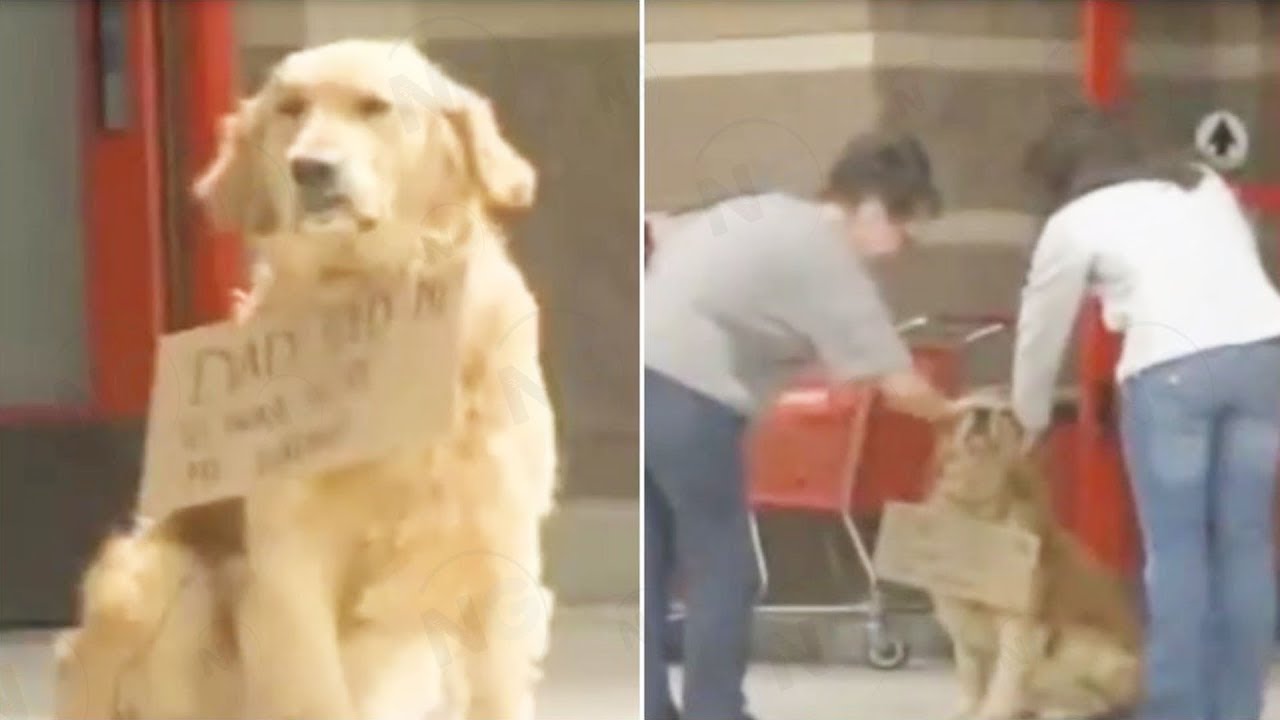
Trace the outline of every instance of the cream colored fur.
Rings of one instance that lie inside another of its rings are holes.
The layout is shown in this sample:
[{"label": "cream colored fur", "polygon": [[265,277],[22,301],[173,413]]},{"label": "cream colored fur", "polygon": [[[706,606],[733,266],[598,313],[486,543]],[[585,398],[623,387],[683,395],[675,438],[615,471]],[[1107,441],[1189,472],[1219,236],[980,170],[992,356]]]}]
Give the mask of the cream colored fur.
[{"label": "cream colored fur", "polygon": [[[502,137],[487,100],[450,79],[411,47],[356,39],[302,51],[285,58],[259,93],[225,121],[221,151],[195,190],[216,221],[245,232],[262,257],[251,287],[238,301],[238,318],[293,303],[305,304],[333,286],[415,275],[460,283],[461,314],[456,415],[447,435],[426,438],[390,458],[313,477],[281,477],[257,484],[244,499],[193,508],[109,541],[85,575],[81,624],[59,642],[57,718],[232,718],[530,720],[553,600],[542,583],[539,526],[552,507],[556,459],[553,419],[539,362],[538,307],[487,214],[490,207],[525,207],[533,201],[534,170]],[[305,208],[288,170],[291,160],[318,156],[335,162],[343,202],[324,213]],[[421,372],[437,372],[432,357],[423,357]]]},{"label": "cream colored fur", "polygon": [[1118,579],[1099,565],[1054,519],[1046,480],[1023,451],[1023,434],[1005,398],[995,393],[971,396],[958,421],[944,432],[939,449],[939,474],[927,502],[962,512],[977,519],[1031,531],[1042,540],[1032,611],[1017,614],[956,597],[934,594],[935,613],[953,641],[957,674],[964,694],[956,718],[990,720],[1039,717],[1051,712],[1065,713],[1064,717],[1091,717],[1131,709],[1137,701],[1140,681],[1139,622],[1129,596]]}]

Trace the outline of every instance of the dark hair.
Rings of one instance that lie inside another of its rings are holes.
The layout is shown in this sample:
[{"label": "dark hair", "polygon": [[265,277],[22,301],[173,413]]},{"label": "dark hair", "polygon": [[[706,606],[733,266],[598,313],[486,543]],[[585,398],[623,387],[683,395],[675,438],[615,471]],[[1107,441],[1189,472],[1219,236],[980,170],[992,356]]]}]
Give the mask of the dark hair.
[{"label": "dark hair", "polygon": [[1180,154],[1159,157],[1148,155],[1141,146],[1133,130],[1121,112],[1075,103],[1057,112],[1043,133],[1029,146],[1024,157],[1024,170],[1041,191],[1049,213],[1085,194],[1110,185],[1139,180],[1156,180],[1174,183],[1185,190],[1194,189],[1205,173],[1190,157]]},{"label": "dark hair", "polygon": [[874,132],[857,136],[847,143],[830,170],[820,195],[826,199],[853,206],[868,196],[879,197],[892,217],[903,219],[919,214],[936,215],[941,209],[941,197],[933,182],[931,165],[923,145],[913,134],[899,132]]}]

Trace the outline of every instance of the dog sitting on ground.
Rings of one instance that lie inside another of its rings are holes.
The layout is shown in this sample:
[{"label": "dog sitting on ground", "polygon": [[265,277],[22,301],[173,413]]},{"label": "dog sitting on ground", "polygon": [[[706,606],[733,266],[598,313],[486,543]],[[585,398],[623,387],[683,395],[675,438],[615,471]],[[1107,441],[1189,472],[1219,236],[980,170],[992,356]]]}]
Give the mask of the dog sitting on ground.
[{"label": "dog sitting on ground", "polygon": [[938,474],[926,502],[985,521],[1034,533],[1041,542],[1030,613],[1018,614],[956,597],[932,596],[936,615],[953,642],[957,671],[964,695],[959,717],[989,720],[1038,717],[1045,712],[1059,709],[1075,717],[1097,717],[1134,707],[1140,687],[1140,624],[1128,593],[1118,579],[1106,571],[1054,519],[1047,480],[1023,450],[1024,434],[1005,396],[995,393],[977,393],[963,401],[958,419],[941,432],[938,449]]},{"label": "dog sitting on ground", "polygon": [[[521,392],[546,394],[539,358],[538,308],[488,214],[492,208],[526,208],[533,200],[535,171],[502,137],[487,99],[451,79],[410,46],[350,39],[294,53],[279,64],[258,94],[225,119],[218,155],[195,189],[216,222],[244,232],[262,257],[251,288],[235,311],[240,319],[291,304],[315,303],[322,292],[397,278],[438,280],[458,288],[459,329],[454,418],[448,431],[369,463],[311,477],[274,478],[255,485],[245,497],[182,510],[152,525],[109,539],[83,579],[81,625],[59,639],[55,716],[65,720],[121,718],[232,718],[530,720],[552,601],[541,582],[540,523],[552,508],[555,465],[553,418],[547,402],[509,397],[509,373],[519,373]],[[422,357],[421,372],[437,372],[431,357]]]}]

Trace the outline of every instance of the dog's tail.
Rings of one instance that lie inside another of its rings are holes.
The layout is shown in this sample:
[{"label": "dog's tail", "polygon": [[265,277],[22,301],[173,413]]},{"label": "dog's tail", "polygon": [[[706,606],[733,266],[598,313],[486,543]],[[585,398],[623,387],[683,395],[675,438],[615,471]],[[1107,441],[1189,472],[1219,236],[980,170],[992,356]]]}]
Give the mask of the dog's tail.
[{"label": "dog's tail", "polygon": [[158,533],[144,531],[136,534],[114,536],[107,541],[86,574],[81,590],[81,625],[62,635],[56,643],[57,680],[54,717],[64,720],[102,720],[117,717],[120,712],[119,689],[132,661],[143,653],[159,632],[168,609],[190,576],[191,557],[187,550]]}]

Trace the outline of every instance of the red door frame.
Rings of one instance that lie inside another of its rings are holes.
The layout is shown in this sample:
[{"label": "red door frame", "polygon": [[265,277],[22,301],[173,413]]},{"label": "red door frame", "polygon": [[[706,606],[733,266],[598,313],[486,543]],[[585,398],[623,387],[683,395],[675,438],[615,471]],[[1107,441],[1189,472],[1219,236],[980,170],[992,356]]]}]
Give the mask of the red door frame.
[{"label": "red door frame", "polygon": [[[1074,530],[1101,560],[1120,570],[1133,571],[1140,557],[1136,520],[1113,415],[1115,408],[1114,372],[1119,355],[1120,338],[1104,327],[1097,302],[1090,300],[1082,315],[1077,371],[1081,398],[1076,442],[1077,456],[1074,505],[1069,518]],[[1083,0],[1083,34],[1084,46],[1083,89],[1089,101],[1105,107],[1118,101],[1128,92],[1125,53],[1132,20],[1132,6],[1123,0]],[[1236,187],[1243,203],[1262,211],[1280,213],[1280,184],[1243,184]]]},{"label": "red door frame", "polygon": [[[187,89],[185,115],[188,119],[186,153],[197,162],[195,168],[203,167],[215,156],[219,140],[220,117],[232,110],[235,101],[237,67],[235,60],[234,12],[231,0],[200,0],[182,4],[183,32],[183,79]],[[216,232],[203,212],[193,212],[188,219],[186,240],[193,246],[191,275],[196,323],[207,323],[225,318],[231,310],[231,289],[240,285],[244,276],[244,255],[240,240],[233,235]]]},{"label": "red door frame", "polygon": [[[150,382],[151,348],[163,324],[162,219],[162,164],[159,124],[157,34],[156,0],[139,0],[122,4],[126,14],[133,124],[124,132],[100,127],[96,117],[98,93],[96,57],[88,64],[92,72],[86,92],[89,125],[84,194],[88,200],[86,218],[86,286],[89,303],[93,412],[110,418],[137,414]],[[89,3],[90,14],[100,3]]]},{"label": "red door frame", "polygon": [[[1105,329],[1097,300],[1089,299],[1080,319],[1077,378],[1081,393],[1077,424],[1075,498],[1071,520],[1077,534],[1101,560],[1113,567],[1130,569],[1135,561],[1132,500],[1124,474],[1117,433],[1111,417],[1114,406],[1114,371],[1119,355],[1119,337]],[[1105,107],[1116,103],[1125,92],[1124,51],[1130,12],[1124,0],[1084,0],[1082,8],[1084,59],[1082,78],[1084,93],[1089,101]]]},{"label": "red door frame", "polygon": [[[86,346],[89,357],[89,399],[80,405],[0,406],[0,426],[144,416],[147,407],[154,347],[164,325],[163,202],[162,143],[160,129],[160,64],[158,42],[158,0],[130,0],[121,3],[126,38],[125,55],[130,80],[128,92],[130,126],[123,129],[105,128],[99,120],[100,84],[98,15],[102,0],[93,0],[78,7],[77,32],[80,38],[79,121],[83,152],[80,192],[84,200],[84,267]],[[234,41],[230,0],[204,0],[184,4],[184,75],[186,113],[191,129],[186,139],[191,156],[203,160],[213,156],[217,119],[231,106]],[[230,290],[239,280],[239,246],[229,238],[216,236],[203,220],[193,219],[189,234],[196,250],[190,281],[195,284],[196,308],[201,320],[223,316]]]}]

